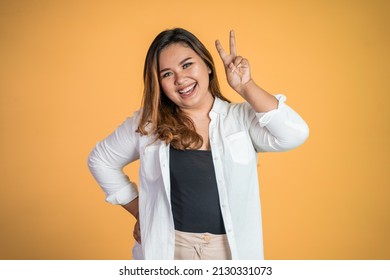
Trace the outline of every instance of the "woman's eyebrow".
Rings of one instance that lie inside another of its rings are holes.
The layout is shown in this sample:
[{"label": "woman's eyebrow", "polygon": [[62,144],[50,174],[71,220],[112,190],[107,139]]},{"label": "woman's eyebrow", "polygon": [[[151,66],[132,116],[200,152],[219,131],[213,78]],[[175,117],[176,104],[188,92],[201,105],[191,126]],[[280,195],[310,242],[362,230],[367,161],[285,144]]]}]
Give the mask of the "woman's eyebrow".
[{"label": "woman's eyebrow", "polygon": [[[180,62],[178,65],[182,65],[183,64],[188,60],[192,59],[192,57],[187,57],[189,58],[186,58],[181,61]],[[161,73],[165,71],[170,70],[170,68],[165,68],[159,71]]]}]

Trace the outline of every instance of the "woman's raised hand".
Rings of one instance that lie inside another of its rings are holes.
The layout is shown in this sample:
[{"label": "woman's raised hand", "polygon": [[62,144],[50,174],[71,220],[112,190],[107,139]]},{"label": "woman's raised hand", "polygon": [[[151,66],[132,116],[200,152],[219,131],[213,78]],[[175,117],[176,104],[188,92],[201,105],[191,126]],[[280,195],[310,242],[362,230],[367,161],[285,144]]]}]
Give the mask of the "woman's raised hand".
[{"label": "woman's raised hand", "polygon": [[235,34],[233,29],[230,33],[230,37],[229,41],[230,45],[230,54],[227,54],[223,48],[219,40],[216,40],[215,44],[218,52],[223,62],[225,69],[228,83],[231,87],[241,95],[243,94],[245,86],[251,80],[250,69],[249,61],[241,56],[237,56]]}]

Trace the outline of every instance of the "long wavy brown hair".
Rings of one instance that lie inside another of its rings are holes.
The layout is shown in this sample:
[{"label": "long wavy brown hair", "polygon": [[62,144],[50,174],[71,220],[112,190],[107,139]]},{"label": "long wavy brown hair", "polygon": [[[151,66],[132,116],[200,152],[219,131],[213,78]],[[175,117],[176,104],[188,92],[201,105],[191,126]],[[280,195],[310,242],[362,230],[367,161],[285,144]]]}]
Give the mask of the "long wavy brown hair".
[{"label": "long wavy brown hair", "polygon": [[143,79],[144,77],[144,89],[142,103],[142,113],[137,131],[142,135],[155,135],[157,140],[165,141],[168,145],[170,143],[174,148],[182,150],[187,148],[196,149],[201,148],[203,141],[202,137],[196,132],[193,121],[185,114],[181,111],[179,107],[166,96],[161,87],[159,81],[159,57],[162,50],[173,43],[182,43],[189,47],[197,53],[211,70],[209,77],[209,90],[213,96],[229,102],[221,93],[213,59],[210,53],[197,37],[185,29],[179,28],[162,31],[153,41],[147,53],[144,66]]}]

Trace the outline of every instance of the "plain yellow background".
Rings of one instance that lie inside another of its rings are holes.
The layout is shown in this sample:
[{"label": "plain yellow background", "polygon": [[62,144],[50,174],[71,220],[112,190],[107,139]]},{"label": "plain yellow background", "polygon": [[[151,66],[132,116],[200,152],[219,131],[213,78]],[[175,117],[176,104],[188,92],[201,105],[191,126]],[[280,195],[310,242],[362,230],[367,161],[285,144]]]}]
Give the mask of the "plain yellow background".
[{"label": "plain yellow background", "polygon": [[[389,1],[365,0],[229,1],[191,1],[173,0],[169,1],[21,0],[10,1],[0,0],[0,183],[0,259],[127,259],[131,257],[133,218],[118,206],[112,206],[105,202],[103,193],[90,174],[86,163],[88,154],[97,142],[109,134],[128,116],[140,107],[143,63],[147,49],[154,37],[165,28],[183,27],[195,33],[212,53],[216,62],[224,94],[233,101],[242,101],[228,86],[213,42],[218,37],[227,49],[229,29],[236,30],[238,52],[251,61],[253,78],[270,93],[285,93],[289,105],[299,112],[309,124],[311,135],[304,145],[290,152],[259,155],[259,168],[264,226],[265,255],[267,259],[390,259],[390,201],[389,150],[390,139],[389,32]],[[125,169],[132,179],[137,180],[138,162]]]}]

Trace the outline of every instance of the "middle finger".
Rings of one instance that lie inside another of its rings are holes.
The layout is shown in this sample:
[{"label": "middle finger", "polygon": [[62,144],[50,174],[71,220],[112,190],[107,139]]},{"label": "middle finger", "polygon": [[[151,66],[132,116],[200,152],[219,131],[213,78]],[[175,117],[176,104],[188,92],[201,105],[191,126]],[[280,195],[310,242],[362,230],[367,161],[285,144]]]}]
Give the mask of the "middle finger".
[{"label": "middle finger", "polygon": [[234,58],[237,54],[236,47],[236,43],[234,30],[231,30],[230,33],[230,41],[229,39],[230,45],[230,53]]}]

